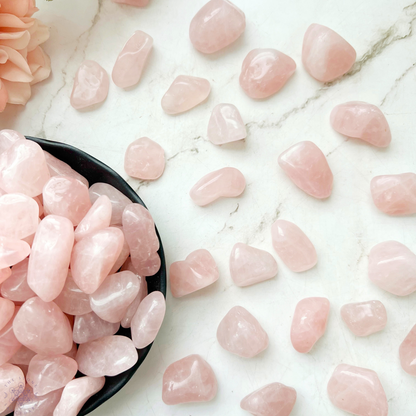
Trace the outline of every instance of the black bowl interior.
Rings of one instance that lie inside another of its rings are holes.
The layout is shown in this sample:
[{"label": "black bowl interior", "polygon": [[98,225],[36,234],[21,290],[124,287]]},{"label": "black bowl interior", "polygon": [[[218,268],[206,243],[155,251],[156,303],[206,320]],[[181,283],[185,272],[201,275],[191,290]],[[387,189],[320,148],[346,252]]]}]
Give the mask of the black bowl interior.
[{"label": "black bowl interior", "polygon": [[[121,176],[109,167],[88,154],[78,149],[66,144],[46,140],[32,137],[26,137],[39,144],[42,148],[69,165],[76,171],[85,177],[91,185],[97,182],[105,182],[115,187],[125,195],[133,202],[146,206],[140,198]],[[138,351],[138,360],[134,367],[121,374],[114,377],[106,377],[106,383],[102,390],[88,400],[77,416],[82,416],[86,415],[94,410],[118,392],[132,377],[146,357],[152,345],[149,346]],[[166,298],[166,266],[163,248],[159,233],[156,228],[156,230],[160,243],[160,248],[158,253],[161,259],[161,267],[158,273],[151,277],[147,277],[148,292],[158,291],[162,292]],[[121,327],[117,334],[126,336],[131,338],[130,329],[125,329]]]}]

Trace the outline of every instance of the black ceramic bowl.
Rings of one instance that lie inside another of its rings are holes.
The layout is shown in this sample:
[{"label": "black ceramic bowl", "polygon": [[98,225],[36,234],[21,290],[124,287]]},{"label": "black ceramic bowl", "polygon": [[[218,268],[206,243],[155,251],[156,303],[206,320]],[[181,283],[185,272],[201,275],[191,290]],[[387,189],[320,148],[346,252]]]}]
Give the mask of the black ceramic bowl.
[{"label": "black ceramic bowl", "polygon": [[[42,148],[69,165],[76,171],[85,177],[91,185],[97,182],[105,182],[115,187],[125,195],[133,202],[146,206],[141,199],[120,175],[103,163],[86,153],[76,148],[66,144],[36,138],[28,137],[27,138],[39,144]],[[106,377],[106,382],[102,390],[88,400],[77,416],[82,416],[86,415],[94,410],[117,393],[132,377],[146,357],[152,345],[149,346],[138,351],[138,360],[134,367],[119,375],[114,377]],[[156,230],[160,243],[160,248],[158,253],[161,259],[161,267],[159,271],[156,275],[147,278],[148,289],[149,293],[155,291],[161,291],[166,298],[166,267],[163,248],[159,233]],[[126,336],[131,338],[130,330],[121,327],[117,334]]]}]

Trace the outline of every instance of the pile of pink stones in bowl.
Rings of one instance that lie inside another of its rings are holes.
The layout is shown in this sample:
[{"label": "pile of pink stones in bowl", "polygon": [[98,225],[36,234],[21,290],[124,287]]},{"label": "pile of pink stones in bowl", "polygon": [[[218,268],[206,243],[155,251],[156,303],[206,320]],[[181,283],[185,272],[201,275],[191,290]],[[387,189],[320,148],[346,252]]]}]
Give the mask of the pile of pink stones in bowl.
[{"label": "pile of pink stones in bowl", "polygon": [[[106,376],[115,376],[134,366],[138,359],[137,349],[144,348],[153,342],[164,318],[166,305],[163,293],[156,291],[148,294],[146,276],[153,276],[160,269],[159,244],[151,214],[141,205],[133,202],[109,184],[97,183],[89,187],[88,181],[66,164],[43,150],[38,144],[11,130],[2,130],[0,134],[0,407],[0,415],[6,415],[14,410],[15,416],[76,416],[87,400],[104,387]],[[121,326],[131,329],[131,337],[116,335]],[[78,370],[86,376],[74,378]]]}]

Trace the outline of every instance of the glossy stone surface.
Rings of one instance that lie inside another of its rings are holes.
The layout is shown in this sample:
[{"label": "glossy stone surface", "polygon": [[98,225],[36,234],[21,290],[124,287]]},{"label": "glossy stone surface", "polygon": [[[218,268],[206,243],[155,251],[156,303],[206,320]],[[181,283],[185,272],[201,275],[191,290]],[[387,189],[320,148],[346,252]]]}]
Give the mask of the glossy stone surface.
[{"label": "glossy stone surface", "polygon": [[51,392],[45,395],[40,397],[35,395],[30,385],[26,384],[25,390],[24,391],[17,401],[15,410],[14,411],[14,416],[52,416],[53,412],[60,400],[62,392],[62,389]]},{"label": "glossy stone surface", "polygon": [[20,262],[26,258],[30,253],[30,246],[26,242],[16,239],[12,239],[5,237],[0,236],[0,269],[4,269],[8,267],[12,266]]},{"label": "glossy stone surface", "polygon": [[171,264],[169,274],[171,291],[173,296],[178,298],[204,288],[214,283],[219,277],[219,272],[215,261],[211,254],[206,249],[200,249],[189,254],[184,261],[178,261]]},{"label": "glossy stone surface", "polygon": [[3,328],[0,332],[0,366],[1,366],[12,358],[15,354],[22,346],[22,345],[16,337],[14,333],[13,328],[14,319],[17,313],[20,308],[16,306],[13,316]]},{"label": "glossy stone surface", "polygon": [[102,337],[113,335],[119,331],[120,325],[119,323],[111,323],[103,320],[97,316],[94,312],[90,312],[76,317],[75,318],[73,329],[73,339],[77,344],[81,344],[98,339]]},{"label": "glossy stone surface", "polygon": [[26,259],[12,267],[12,276],[7,279],[1,286],[1,295],[5,298],[9,299],[15,302],[24,302],[29,299],[36,295],[29,286],[27,282],[27,278],[28,266],[29,259]]},{"label": "glossy stone surface", "polygon": [[70,102],[73,107],[78,110],[85,109],[103,102],[107,97],[109,89],[109,77],[107,73],[96,61],[86,60],[80,66],[76,74],[73,88],[70,99]]},{"label": "glossy stone surface", "polygon": [[22,345],[9,361],[9,363],[14,364],[20,366],[29,366],[29,364],[32,359],[36,354],[35,352],[26,347]]},{"label": "glossy stone surface", "polygon": [[337,407],[345,411],[358,416],[388,416],[388,405],[386,396],[383,388],[377,375],[374,371],[367,369],[344,364],[340,364],[335,369],[328,383],[327,389],[330,400]]},{"label": "glossy stone surface", "polygon": [[120,88],[128,88],[137,84],[140,80],[142,73],[147,61],[149,53],[151,52],[153,45],[153,38],[144,32],[139,30],[138,29],[127,42],[120,53],[113,68],[112,77],[113,82]]},{"label": "glossy stone surface", "polygon": [[331,111],[330,121],[333,128],[342,135],[352,138],[357,138],[369,143],[377,147],[387,147],[391,141],[391,134],[389,125],[384,115],[379,108],[374,105],[364,102],[355,101],[343,103],[337,106]]},{"label": "glossy stone surface", "polygon": [[327,161],[326,157],[318,147],[313,143],[309,141],[304,141],[296,144],[285,151],[279,156],[278,161],[279,165],[290,179],[302,190],[315,198],[322,199],[328,198],[332,194],[333,175]]},{"label": "glossy stone surface", "polygon": [[303,298],[296,306],[291,327],[291,342],[296,351],[303,353],[308,353],[319,339],[324,335],[326,329],[330,308],[330,304],[328,299],[320,297]]},{"label": "glossy stone surface", "polygon": [[409,333],[401,344],[399,349],[399,353],[401,365],[404,371],[413,376],[416,376],[416,325],[412,327]]},{"label": "glossy stone surface", "polygon": [[0,412],[8,408],[11,403],[15,401],[23,392],[25,387],[25,378],[22,370],[18,367],[7,363],[0,366]]},{"label": "glossy stone surface", "polygon": [[162,175],[165,168],[165,157],[163,148],[157,143],[146,137],[142,137],[131,143],[126,150],[124,162],[124,168],[127,174],[132,177],[144,180],[154,180],[158,178]]},{"label": "glossy stone surface", "polygon": [[165,404],[170,405],[174,405],[183,403],[198,402],[206,402],[211,400],[217,395],[217,381],[214,373],[211,367],[201,356],[194,354],[181,359],[168,366],[163,376],[163,380],[162,399]]},{"label": "glossy stone surface", "polygon": [[7,268],[1,269],[0,270],[0,285],[10,277],[12,273],[11,269],[8,266]]},{"label": "glossy stone surface", "polygon": [[[115,263],[114,264],[109,274],[113,274],[119,271],[120,269],[130,256],[130,249],[128,244],[125,238],[124,239],[123,246],[119,256]],[[124,235],[123,226],[114,226],[114,227],[120,229],[123,233],[123,237]],[[136,274],[138,272],[134,271],[135,275]]]},{"label": "glossy stone surface", "polygon": [[268,336],[255,317],[242,307],[236,306],[229,311],[219,324],[217,331],[217,338],[220,345],[225,349],[230,352],[245,358],[252,358],[267,348],[268,344]]},{"label": "glossy stone surface", "polygon": [[4,129],[0,131],[0,154],[2,153],[11,147],[16,141],[21,140],[25,140],[25,137],[21,134],[16,131],[8,129]]},{"label": "glossy stone surface", "polygon": [[139,292],[133,302],[129,306],[121,322],[121,326],[124,328],[131,328],[131,322],[141,302],[148,294],[148,289],[146,279],[138,275],[137,276],[140,285]]},{"label": "glossy stone surface", "polygon": [[209,81],[205,79],[192,76],[180,75],[173,82],[163,97],[161,103],[163,110],[168,114],[173,115],[185,112],[191,109],[206,100],[210,93],[211,87]]},{"label": "glossy stone surface", "polygon": [[349,71],[354,64],[356,59],[356,52],[352,46],[343,38],[338,34],[329,28],[318,24],[311,24],[304,35],[302,53],[302,61],[305,68],[310,75],[319,81],[324,82],[330,82],[340,77]]},{"label": "glossy stone surface", "polygon": [[15,304],[10,300],[2,298],[0,298],[0,330],[2,330],[10,320],[13,317],[15,309]]},{"label": "glossy stone surface", "polygon": [[296,70],[296,63],[292,58],[277,50],[269,48],[270,49],[255,49],[248,53],[242,64],[242,68],[239,80],[241,87],[248,96],[255,99],[264,99],[278,92],[286,83]]}]

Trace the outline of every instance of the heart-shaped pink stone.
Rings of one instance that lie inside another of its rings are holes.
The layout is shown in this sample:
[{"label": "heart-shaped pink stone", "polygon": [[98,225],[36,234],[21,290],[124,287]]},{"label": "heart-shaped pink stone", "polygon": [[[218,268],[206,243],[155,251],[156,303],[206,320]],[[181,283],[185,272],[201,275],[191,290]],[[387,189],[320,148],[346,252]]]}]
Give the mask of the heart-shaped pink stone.
[{"label": "heart-shaped pink stone", "polygon": [[62,393],[62,389],[54,391],[42,396],[36,396],[33,391],[30,385],[27,383],[25,389],[17,401],[16,406],[14,410],[14,416],[52,416],[53,412],[60,400]]},{"label": "heart-shaped pink stone", "polygon": [[3,329],[13,316],[14,314],[15,308],[15,304],[10,300],[2,298],[0,298],[0,331]]},{"label": "heart-shaped pink stone", "polygon": [[23,393],[25,386],[25,378],[22,370],[18,367],[7,363],[0,366],[0,412],[2,412],[6,409]]},{"label": "heart-shaped pink stone", "polygon": [[28,286],[27,279],[28,267],[29,259],[26,259],[12,267],[12,276],[5,281],[1,286],[1,295],[5,298],[9,299],[15,302],[24,302],[29,299],[36,296],[32,289]]},{"label": "heart-shaped pink stone", "polygon": [[416,325],[414,325],[400,346],[399,353],[401,365],[404,371],[413,376],[416,376]]},{"label": "heart-shaped pink stone", "polygon": [[120,325],[119,323],[111,323],[103,320],[97,316],[94,312],[90,312],[82,315],[76,316],[75,319],[73,329],[73,339],[77,344],[81,344],[101,338],[107,336],[113,335],[119,331]]},{"label": "heart-shaped pink stone", "polygon": [[23,260],[29,255],[31,250],[29,244],[23,241],[0,236],[0,269],[4,269],[11,266],[15,265]]},{"label": "heart-shaped pink stone", "polygon": [[16,131],[8,129],[4,129],[0,131],[0,154],[2,153],[11,147],[16,141],[21,140],[25,140],[25,137],[21,134]]}]

